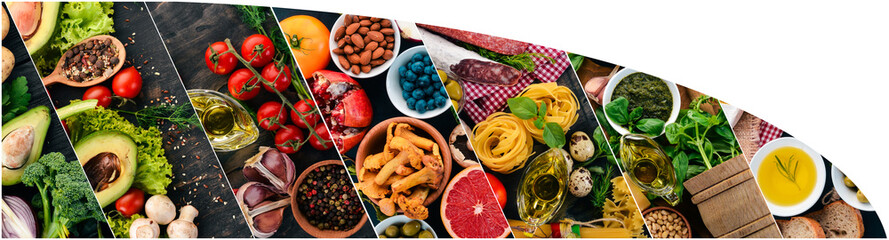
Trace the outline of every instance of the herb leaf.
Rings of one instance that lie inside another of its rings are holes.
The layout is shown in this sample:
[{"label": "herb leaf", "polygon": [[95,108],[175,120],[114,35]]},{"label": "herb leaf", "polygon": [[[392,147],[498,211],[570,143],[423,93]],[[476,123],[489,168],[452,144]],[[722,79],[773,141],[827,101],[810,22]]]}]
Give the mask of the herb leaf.
[{"label": "herb leaf", "polygon": [[776,164],[780,174],[793,183],[799,189],[801,188],[796,181],[796,175],[798,167],[799,162],[794,160],[794,155],[792,155],[785,161],[783,161],[775,154]]},{"label": "herb leaf", "polygon": [[23,75],[17,78],[2,84],[2,122],[4,123],[15,118],[18,115],[27,111],[31,96],[28,92],[27,80]]},{"label": "herb leaf", "polygon": [[169,121],[181,129],[185,129],[194,126],[202,126],[194,111],[189,100],[184,103],[173,106],[175,105],[166,105],[166,104],[148,107],[139,110],[135,112],[114,109],[116,111],[135,115],[138,121],[140,126],[147,127],[156,126],[158,120]]},{"label": "herb leaf", "polygon": [[531,99],[527,97],[519,97],[507,99],[507,103],[511,112],[516,116],[521,119],[525,120],[530,119],[538,115],[537,106],[535,102]]},{"label": "herb leaf", "polygon": [[613,121],[619,125],[625,125],[629,123],[629,114],[627,113],[628,101],[626,98],[620,97],[612,101],[605,105],[605,114]]},{"label": "herb leaf", "polygon": [[640,119],[642,116],[643,108],[641,107],[637,107],[631,111],[628,116],[628,120],[631,122],[633,122]]},{"label": "herb leaf", "polygon": [[647,134],[652,136],[659,135],[664,128],[665,122],[659,119],[649,118],[642,119],[636,124],[636,128],[637,128]]},{"label": "herb leaf", "polygon": [[543,135],[544,143],[551,148],[561,148],[565,145],[566,141],[565,136],[563,130],[559,124],[552,122],[547,122],[544,128]]}]

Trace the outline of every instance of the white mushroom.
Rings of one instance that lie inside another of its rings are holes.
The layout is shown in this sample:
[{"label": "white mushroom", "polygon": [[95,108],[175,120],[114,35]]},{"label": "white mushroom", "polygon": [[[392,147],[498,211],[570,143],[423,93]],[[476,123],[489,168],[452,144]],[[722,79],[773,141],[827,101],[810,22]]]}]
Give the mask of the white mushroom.
[{"label": "white mushroom", "polygon": [[574,196],[579,197],[583,197],[587,195],[591,191],[592,187],[592,181],[590,173],[586,168],[581,167],[571,173],[569,180],[568,186],[569,190]]},{"label": "white mushroom", "polygon": [[173,238],[196,238],[198,234],[198,230],[196,226],[193,222],[194,218],[198,215],[198,210],[190,205],[186,205],[180,209],[180,217],[176,220],[171,223],[167,226],[167,231],[168,237]]},{"label": "white mushroom", "polygon": [[174,204],[170,199],[170,198],[164,195],[154,195],[147,200],[145,204],[145,210],[147,217],[155,221],[161,225],[167,225],[175,219],[176,215],[176,208]]},{"label": "white mushroom", "polygon": [[130,238],[158,238],[160,233],[159,227],[156,221],[146,218],[139,218],[134,221],[131,225],[129,229],[129,234]]}]

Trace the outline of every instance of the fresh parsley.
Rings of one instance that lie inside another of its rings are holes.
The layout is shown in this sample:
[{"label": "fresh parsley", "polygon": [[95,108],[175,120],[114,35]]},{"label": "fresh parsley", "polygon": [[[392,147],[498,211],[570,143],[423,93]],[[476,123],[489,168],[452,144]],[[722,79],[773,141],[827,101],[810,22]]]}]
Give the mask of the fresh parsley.
[{"label": "fresh parsley", "polygon": [[2,84],[2,122],[5,123],[28,110],[28,105],[32,96],[28,92],[27,79],[23,75],[17,78]]}]

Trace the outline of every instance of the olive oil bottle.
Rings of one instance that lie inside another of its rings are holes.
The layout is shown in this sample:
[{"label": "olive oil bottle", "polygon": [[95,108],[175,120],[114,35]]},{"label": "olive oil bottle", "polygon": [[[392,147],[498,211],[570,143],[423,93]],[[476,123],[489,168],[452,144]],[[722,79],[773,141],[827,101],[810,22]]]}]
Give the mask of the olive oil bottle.
[{"label": "olive oil bottle", "polygon": [[215,151],[224,152],[237,150],[255,142],[258,138],[259,132],[257,127],[253,119],[243,106],[233,99],[221,93],[215,91],[202,89],[193,89],[187,91],[190,99],[195,109],[205,131]]},{"label": "olive oil bottle", "polygon": [[[564,201],[567,196],[567,182],[569,178],[569,171],[565,157],[560,149],[553,148],[544,152],[531,161],[524,172],[517,194],[518,212],[521,219],[531,227],[536,229],[537,227],[550,221],[556,214],[564,203]],[[535,229],[527,229],[532,231]]]},{"label": "olive oil bottle", "polygon": [[679,202],[678,196],[674,191],[677,181],[676,173],[673,167],[671,159],[667,157],[665,153],[657,143],[647,136],[639,134],[628,134],[621,137],[620,144],[620,156],[623,164],[631,179],[647,192],[661,197],[674,206]]}]

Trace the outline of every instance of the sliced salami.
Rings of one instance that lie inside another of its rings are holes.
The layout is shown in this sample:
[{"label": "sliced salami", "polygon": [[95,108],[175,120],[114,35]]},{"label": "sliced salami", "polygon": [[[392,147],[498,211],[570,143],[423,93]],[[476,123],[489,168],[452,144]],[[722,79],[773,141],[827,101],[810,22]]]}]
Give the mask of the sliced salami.
[{"label": "sliced salami", "polygon": [[482,61],[474,59],[463,59],[458,63],[450,66],[450,70],[455,74],[461,77],[462,80],[478,83],[502,86],[512,86],[518,83],[519,80],[522,75],[521,71],[505,65],[494,62]]},{"label": "sliced salami", "polygon": [[454,39],[496,52],[501,54],[510,55],[515,55],[523,53],[527,50],[529,44],[525,42],[499,37],[489,35],[455,29],[430,25],[422,24],[416,24],[421,27]]}]

